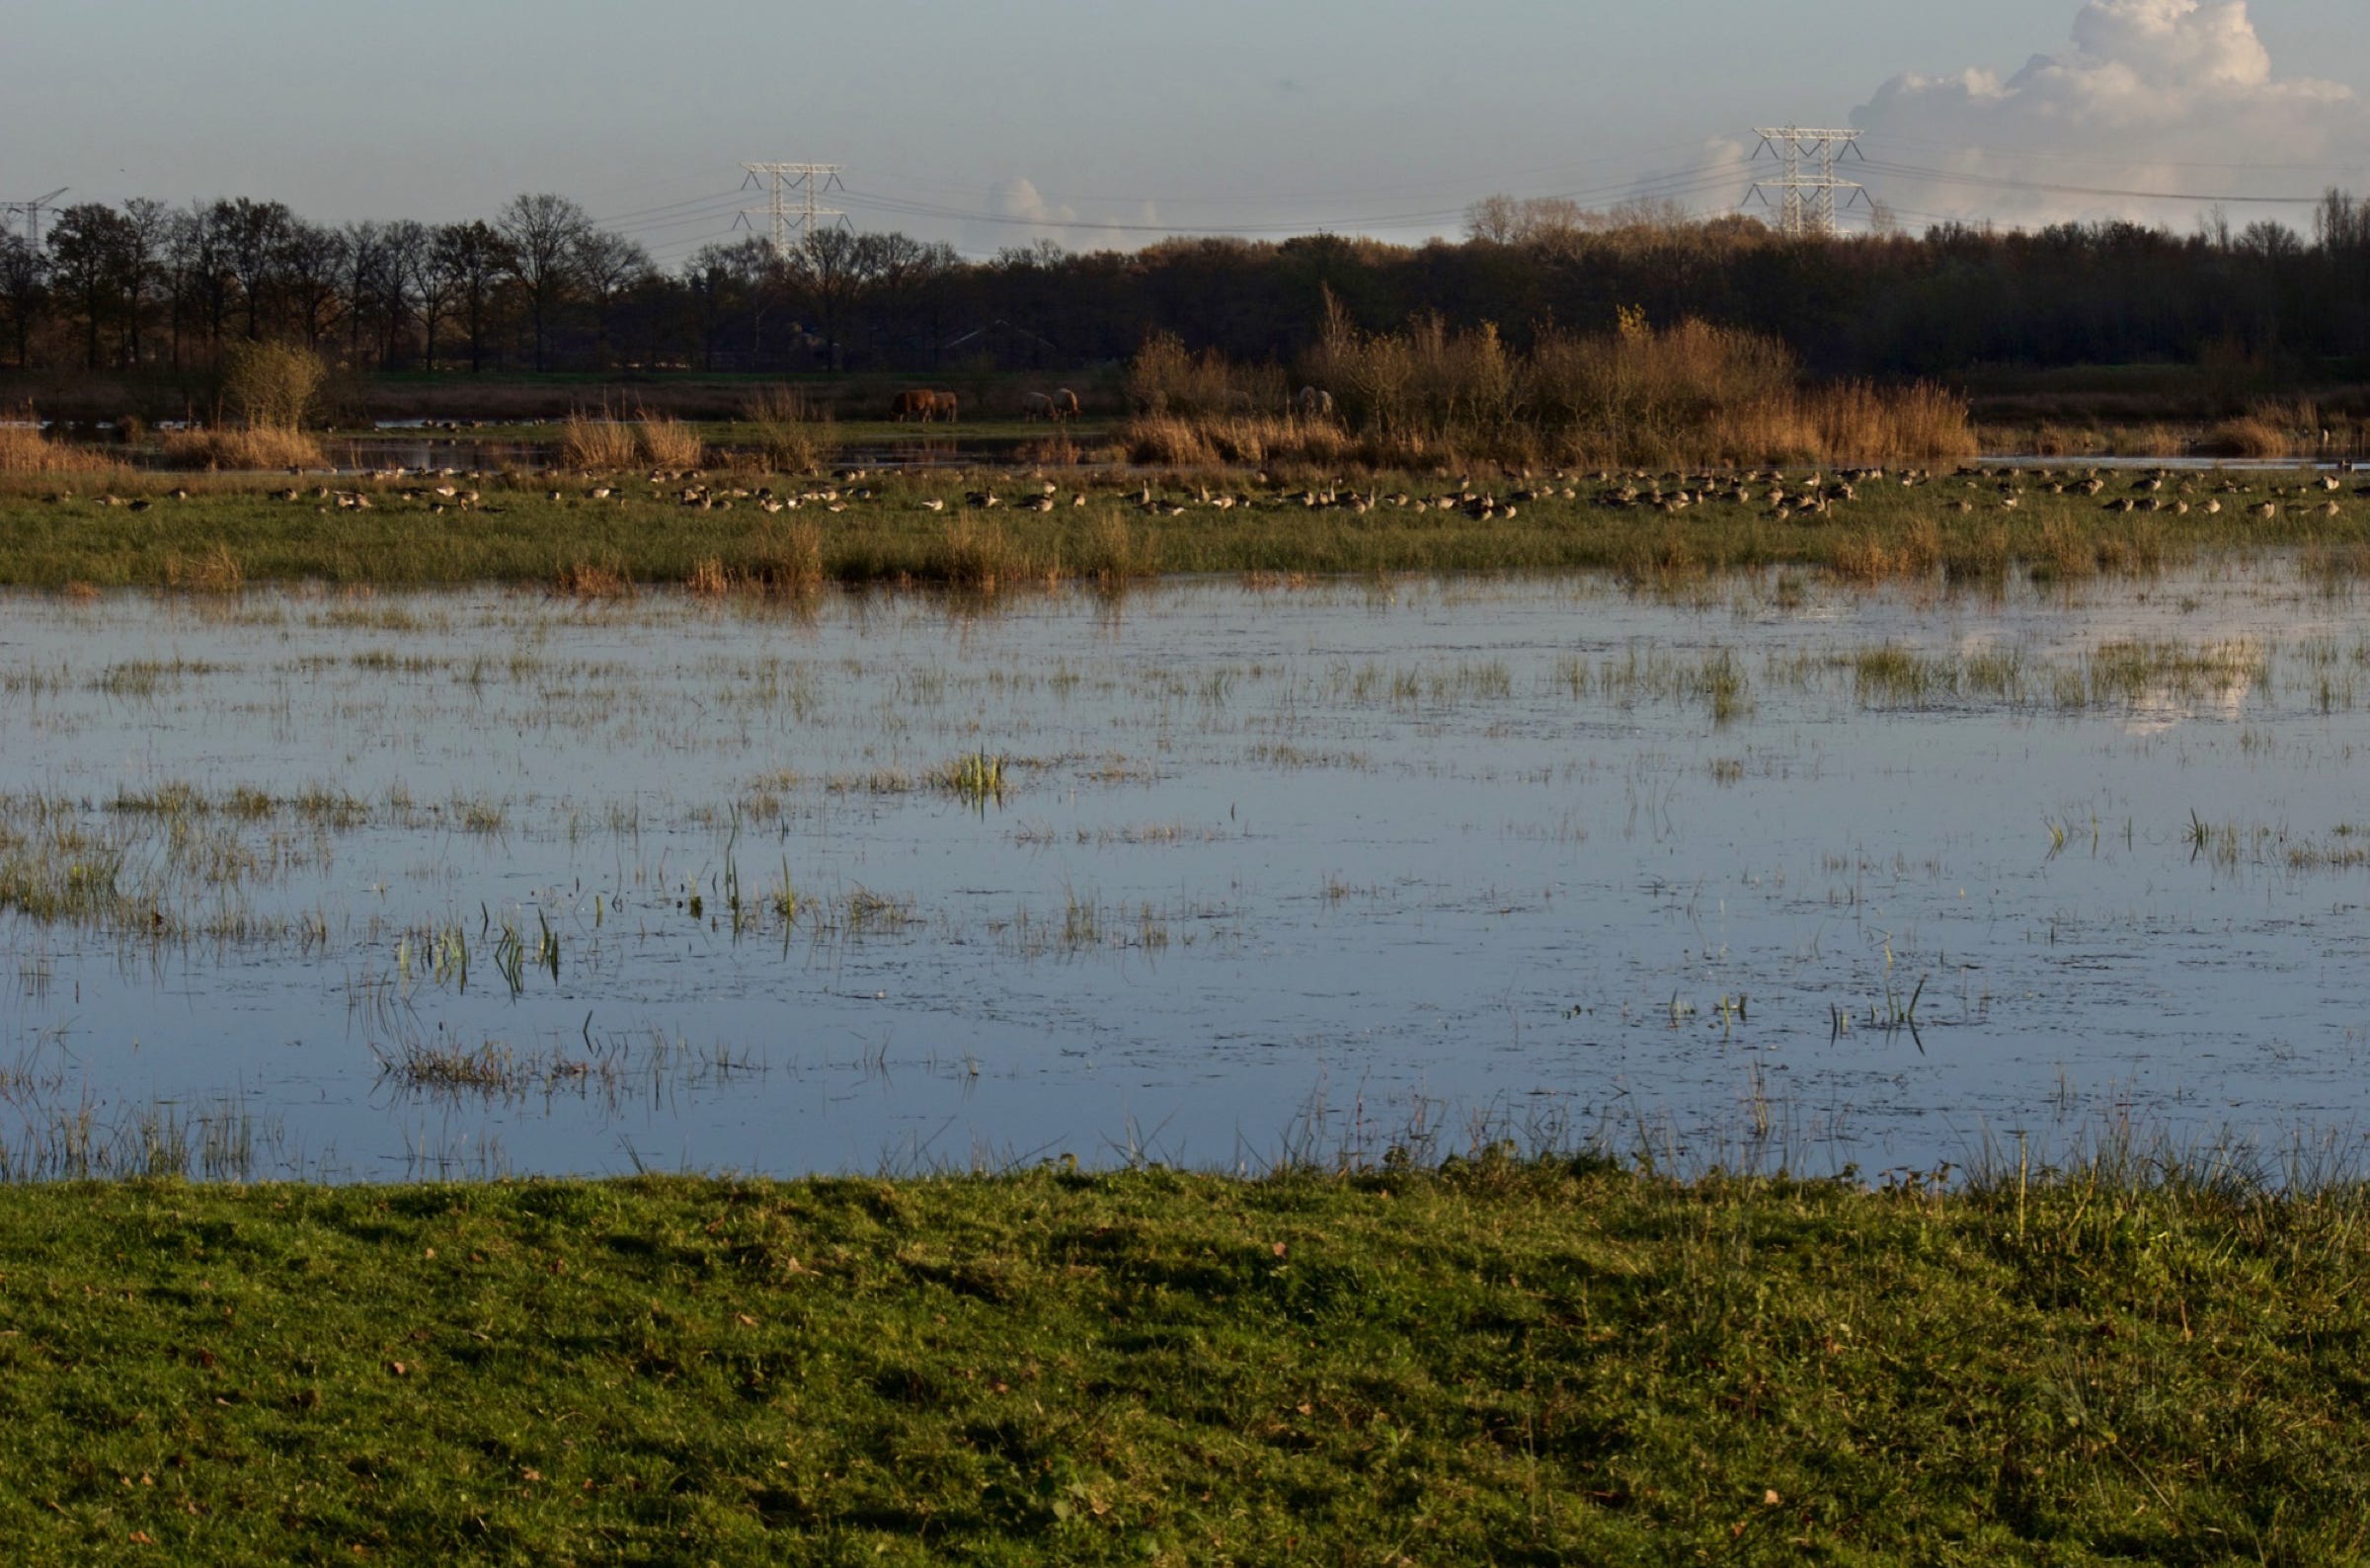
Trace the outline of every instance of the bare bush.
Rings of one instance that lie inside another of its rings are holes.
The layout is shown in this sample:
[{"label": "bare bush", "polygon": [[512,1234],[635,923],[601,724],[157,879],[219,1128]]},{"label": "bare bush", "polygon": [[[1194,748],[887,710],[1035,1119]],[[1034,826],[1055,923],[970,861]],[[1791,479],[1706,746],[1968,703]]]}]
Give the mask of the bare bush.
[{"label": "bare bush", "polygon": [[308,350],[281,343],[254,342],[237,344],[227,352],[222,372],[223,399],[228,412],[244,428],[255,431],[294,431],[302,427],[311,412],[329,373],[322,358]]}]

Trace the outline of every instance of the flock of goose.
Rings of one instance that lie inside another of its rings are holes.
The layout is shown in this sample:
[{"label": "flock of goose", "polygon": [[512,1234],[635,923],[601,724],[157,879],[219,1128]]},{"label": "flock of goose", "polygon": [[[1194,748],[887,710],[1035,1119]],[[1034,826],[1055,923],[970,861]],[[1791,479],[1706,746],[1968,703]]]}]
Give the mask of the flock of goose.
[{"label": "flock of goose", "polygon": [[[1243,510],[1458,512],[1474,519],[1515,518],[1526,505],[1558,499],[1616,511],[1652,510],[1669,516],[1695,507],[1752,508],[1766,520],[1816,519],[1881,486],[1954,488],[1942,510],[2016,510],[2029,494],[2094,499],[2118,487],[2100,506],[2109,512],[2218,513],[2243,502],[2258,520],[2287,511],[2339,515],[2345,480],[2320,472],[2291,483],[2268,477],[2260,488],[2229,470],[2141,470],[2124,486],[2100,470],[1969,466],[1942,477],[1924,469],[1849,468],[1791,476],[1775,468],[1734,471],[1556,471],[1540,479],[1518,469],[1479,485],[1468,475],[1427,493],[1349,485],[1337,480],[1289,488],[1259,470],[1248,488],[1138,482],[1101,491],[1007,474],[962,492],[961,506],[1045,512],[1103,500],[1153,515],[1177,517],[1192,511]],[[699,470],[651,470],[640,498],[699,510],[727,510],[744,504],[770,514],[809,507],[841,513],[852,504],[883,500],[866,469],[851,467],[825,481],[775,486],[711,479]],[[381,489],[288,486],[268,493],[281,503],[314,502],[322,511],[366,510],[391,501],[442,510],[499,510],[472,482],[518,483],[524,475],[396,467],[364,475]],[[628,501],[640,490],[631,480],[545,469],[537,477],[548,484],[574,479],[581,489],[548,488],[546,500]],[[144,510],[155,501],[102,494],[95,505]],[[941,513],[951,502],[927,495],[913,505]],[[177,488],[164,499],[190,500],[191,492]],[[2370,483],[2351,492],[2370,499]]]}]

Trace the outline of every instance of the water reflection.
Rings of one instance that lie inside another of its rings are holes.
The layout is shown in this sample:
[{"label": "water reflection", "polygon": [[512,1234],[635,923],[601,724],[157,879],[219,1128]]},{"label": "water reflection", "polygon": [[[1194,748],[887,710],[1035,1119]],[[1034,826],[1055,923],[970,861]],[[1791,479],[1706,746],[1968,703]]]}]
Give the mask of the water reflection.
[{"label": "water reflection", "polygon": [[2359,1119],[2370,830],[2352,784],[2370,647],[2351,603],[2284,569],[1968,599],[1738,578],[1669,603],[1595,581],[1174,585],[1111,598],[827,595],[800,613],[663,595],[593,606],[520,593],[0,600],[0,1140],[10,1172],[160,1167],[348,1175],[690,1166],[786,1171],[1020,1158],[1261,1160],[1313,1138],[1373,1147],[1488,1118],[1708,1155],[1775,1151],[1817,1170],[1958,1160],[1991,1130],[2124,1115],[2202,1134],[2345,1126]]}]

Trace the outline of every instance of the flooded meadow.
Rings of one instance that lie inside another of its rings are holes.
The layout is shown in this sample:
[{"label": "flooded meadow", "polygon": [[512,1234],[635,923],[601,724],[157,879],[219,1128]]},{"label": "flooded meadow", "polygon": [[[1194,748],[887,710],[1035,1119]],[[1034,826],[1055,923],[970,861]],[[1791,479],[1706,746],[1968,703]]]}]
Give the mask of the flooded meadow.
[{"label": "flooded meadow", "polygon": [[2370,1110],[2370,808],[2354,772],[2370,730],[2370,630],[2349,590],[2274,555],[2150,579],[1957,593],[1771,571],[1642,593],[1608,578],[1180,581],[1123,594],[826,593],[804,604],[665,592],[588,601],[537,592],[9,595],[0,619],[0,1175],[159,1171],[343,1179],[679,1169],[797,1172],[1163,1160],[1218,1168],[1450,1151],[1478,1137],[1587,1140],[1666,1163],[1928,1171],[2026,1137],[2044,1150],[2124,1122],[2193,1139],[2330,1147]]}]

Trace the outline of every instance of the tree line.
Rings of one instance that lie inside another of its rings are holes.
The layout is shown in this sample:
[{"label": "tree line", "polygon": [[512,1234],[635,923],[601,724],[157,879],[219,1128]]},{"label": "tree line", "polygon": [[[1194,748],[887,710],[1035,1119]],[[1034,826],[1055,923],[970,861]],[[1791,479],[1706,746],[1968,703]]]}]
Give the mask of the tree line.
[{"label": "tree line", "polygon": [[204,371],[238,341],[298,343],[356,370],[667,369],[812,371],[1083,365],[1124,360],[1154,333],[1242,361],[1294,364],[1315,344],[1328,297],[1370,331],[1435,316],[1455,329],[1494,323],[1516,348],[1556,330],[1601,331],[1627,309],[1660,323],[1694,319],[1774,336],[1818,376],[1949,377],[1977,364],[2027,366],[2145,362],[2251,366],[2263,375],[2355,376],[2370,353],[2370,203],[2331,191],[2305,233],[2271,221],[2235,228],[2214,214],[2188,233],[2125,222],[2067,223],[2025,232],[1958,225],[1833,239],[1783,237],[1752,217],[1692,218],[1647,207],[1604,212],[1498,196],[1474,205],[1463,238],[1409,246],[1321,234],[1280,241],[1176,238],[1134,252],[1072,253],[1046,241],[967,262],[950,247],[898,234],[819,230],[778,256],[758,237],[705,246],[672,271],[557,194],[519,195],[491,221],[311,223],[280,202],[231,198],[175,207],[154,199],[63,207],[40,244],[0,236],[0,350],[16,367]]}]

